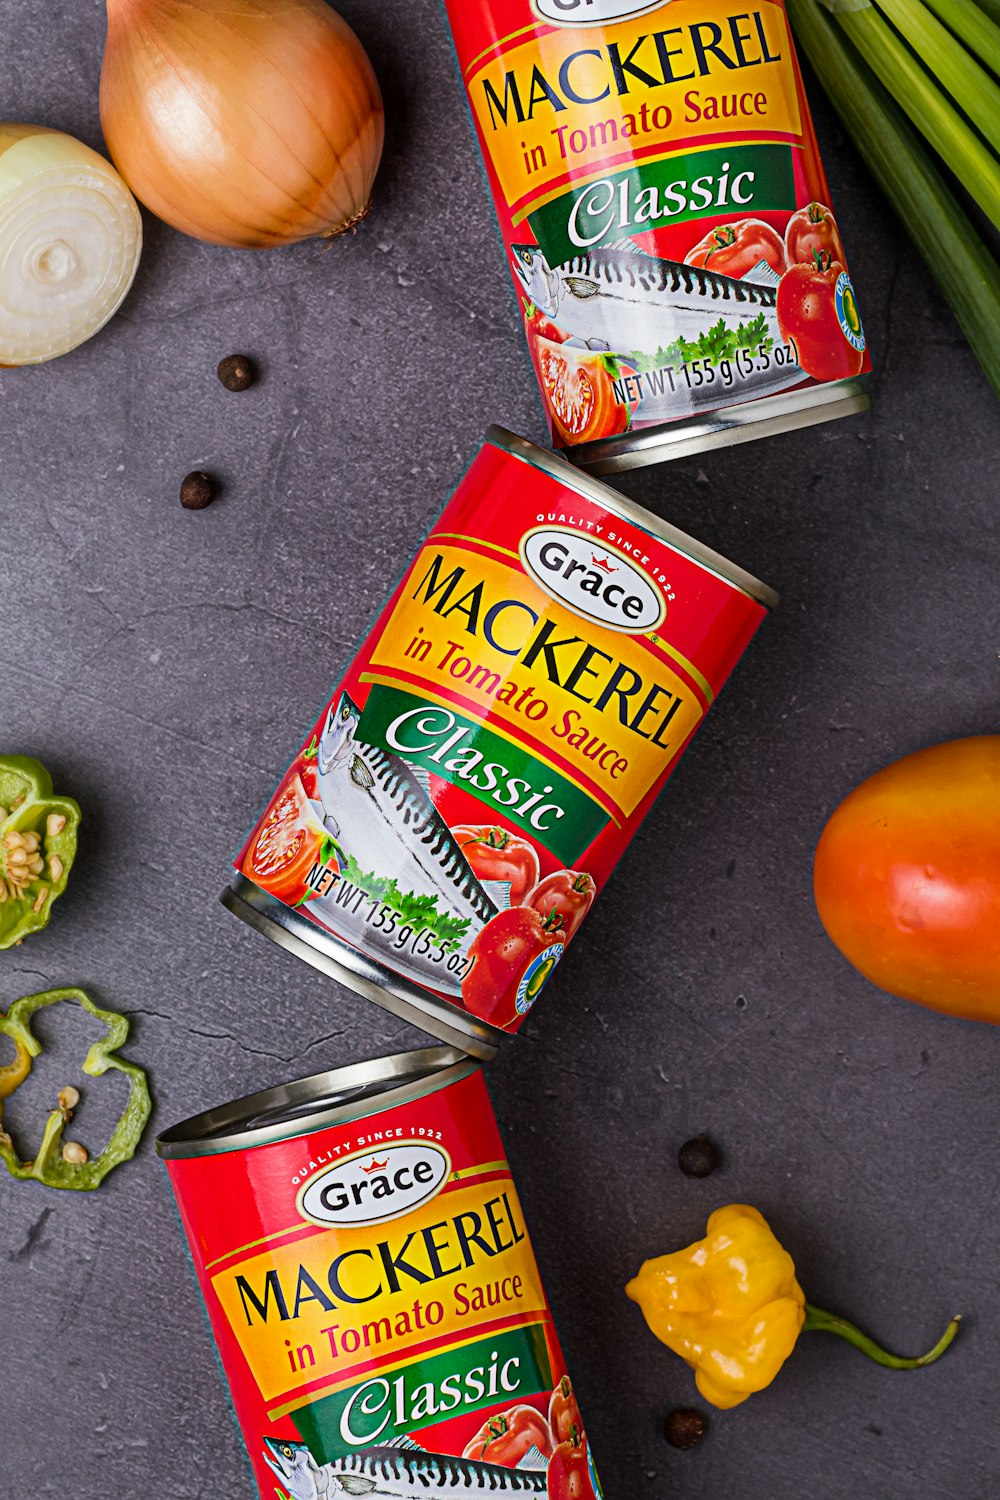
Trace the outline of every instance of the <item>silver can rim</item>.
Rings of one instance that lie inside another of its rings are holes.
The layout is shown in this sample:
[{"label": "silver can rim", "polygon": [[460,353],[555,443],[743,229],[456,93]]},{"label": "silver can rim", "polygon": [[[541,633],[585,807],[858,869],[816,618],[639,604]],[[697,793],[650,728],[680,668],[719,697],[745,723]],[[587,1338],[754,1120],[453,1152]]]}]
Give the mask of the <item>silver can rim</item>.
[{"label": "silver can rim", "polygon": [[689,557],[698,564],[769,610],[774,609],[780,601],[780,594],[756,577],[688,534],[628,499],[617,490],[581,470],[559,456],[496,424],[491,424],[485,435],[486,443],[547,474],[565,487],[575,491]]},{"label": "silver can rim", "polygon": [[509,1034],[471,1015],[450,999],[441,998],[361,952],[332,931],[311,922],[237,872],[219,897],[223,905],[251,928],[357,994],[451,1046],[482,1061],[492,1061]]},{"label": "silver can rim", "polygon": [[294,1139],[328,1127],[351,1122],[420,1099],[479,1071],[479,1064],[456,1048],[439,1046],[406,1051],[352,1063],[258,1091],[195,1114],[162,1132],[154,1143],[159,1157],[168,1160],[220,1155]]}]

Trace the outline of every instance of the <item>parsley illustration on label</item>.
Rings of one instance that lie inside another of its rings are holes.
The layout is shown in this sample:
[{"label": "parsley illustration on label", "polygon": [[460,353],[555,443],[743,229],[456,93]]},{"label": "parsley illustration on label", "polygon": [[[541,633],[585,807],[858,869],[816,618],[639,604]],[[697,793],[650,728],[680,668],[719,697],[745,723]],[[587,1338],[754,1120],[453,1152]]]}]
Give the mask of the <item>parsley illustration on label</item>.
[{"label": "parsley illustration on label", "polygon": [[668,366],[704,360],[716,366],[724,359],[733,359],[742,349],[752,354],[770,353],[774,346],[774,338],[769,334],[766,316],[762,312],[748,322],[740,322],[735,329],[729,326],[721,319],[693,340],[682,337],[666,348],[661,346],[653,355],[637,350],[628,355],[625,362],[639,373],[644,373]]},{"label": "parsley illustration on label", "polygon": [[395,879],[383,877],[362,870],[352,855],[348,860],[343,873],[344,880],[358,888],[371,898],[391,907],[402,922],[413,927],[415,931],[426,931],[449,949],[454,949],[470,928],[470,919],[453,917],[438,911],[436,897],[401,891]]}]

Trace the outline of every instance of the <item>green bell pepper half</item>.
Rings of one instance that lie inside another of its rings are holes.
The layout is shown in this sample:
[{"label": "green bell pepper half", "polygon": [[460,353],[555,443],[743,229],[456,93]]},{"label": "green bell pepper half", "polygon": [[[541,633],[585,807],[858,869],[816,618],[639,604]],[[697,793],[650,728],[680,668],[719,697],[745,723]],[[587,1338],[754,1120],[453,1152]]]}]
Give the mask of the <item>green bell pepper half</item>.
[{"label": "green bell pepper half", "polygon": [[[40,762],[24,755],[0,756],[0,951],[19,944],[25,936],[48,925],[52,904],[65,889],[76,852],[81,813],[75,800],[54,795],[51,776]],[[43,865],[40,871],[31,870],[30,862]]]},{"label": "green bell pepper half", "polygon": [[[129,1022],[126,1016],[97,1007],[81,989],[67,988],[31,995],[13,1002],[5,1016],[0,1015],[0,1034],[12,1039],[16,1050],[13,1062],[0,1068],[0,1157],[10,1174],[20,1181],[33,1179],[50,1188],[89,1191],[97,1188],[112,1168],[133,1157],[151,1112],[151,1101],[146,1073],[139,1067],[115,1054],[128,1036]],[[3,1103],[29,1076],[33,1060],[43,1048],[30,1029],[30,1018],[38,1010],[61,1002],[76,1003],[106,1027],[107,1034],[91,1046],[83,1064],[83,1073],[98,1079],[111,1068],[128,1076],[131,1088],[126,1108],[113,1130],[107,1146],[101,1155],[79,1165],[65,1161],[62,1155],[63,1135],[68,1116],[61,1107],[50,1113],[35,1160],[22,1163],[3,1127]]]}]

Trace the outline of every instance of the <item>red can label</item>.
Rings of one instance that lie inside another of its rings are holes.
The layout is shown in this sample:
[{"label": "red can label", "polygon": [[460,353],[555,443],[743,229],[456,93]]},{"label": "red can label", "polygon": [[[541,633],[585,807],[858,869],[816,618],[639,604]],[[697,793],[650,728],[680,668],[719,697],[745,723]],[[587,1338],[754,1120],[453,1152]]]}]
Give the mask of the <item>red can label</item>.
[{"label": "red can label", "polygon": [[342,1495],[546,1497],[550,1500],[599,1500],[601,1493],[584,1429],[481,1074],[476,1072],[410,1103],[293,1139],[217,1156],[172,1160],[166,1164],[262,1500],[315,1500]]},{"label": "red can label", "polygon": [[739,11],[724,0],[446,0],[458,57],[487,169],[534,366],[557,445],[585,444],[804,386],[843,379],[871,368],[782,0],[762,0]]},{"label": "red can label", "polygon": [[765,607],[718,573],[615,509],[619,496],[597,484],[585,492],[505,450],[487,443],[426,541],[314,727],[238,860],[242,873],[316,924],[386,968],[495,1027],[514,1032],[531,1008],[624,849],[762,618]]}]

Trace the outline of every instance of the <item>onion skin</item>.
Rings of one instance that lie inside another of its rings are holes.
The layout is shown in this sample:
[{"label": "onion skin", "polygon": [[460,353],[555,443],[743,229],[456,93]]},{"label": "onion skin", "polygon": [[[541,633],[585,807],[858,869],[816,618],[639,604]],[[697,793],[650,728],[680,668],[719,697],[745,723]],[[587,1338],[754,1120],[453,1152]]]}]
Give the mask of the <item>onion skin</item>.
[{"label": "onion skin", "polygon": [[260,249],[336,235],[354,226],[367,213],[384,140],[384,115],[379,87],[367,55],[350,27],[322,0],[107,0],[108,28],[100,90],[101,122],[113,162],[135,195],[162,220],[194,238],[224,246]]}]

